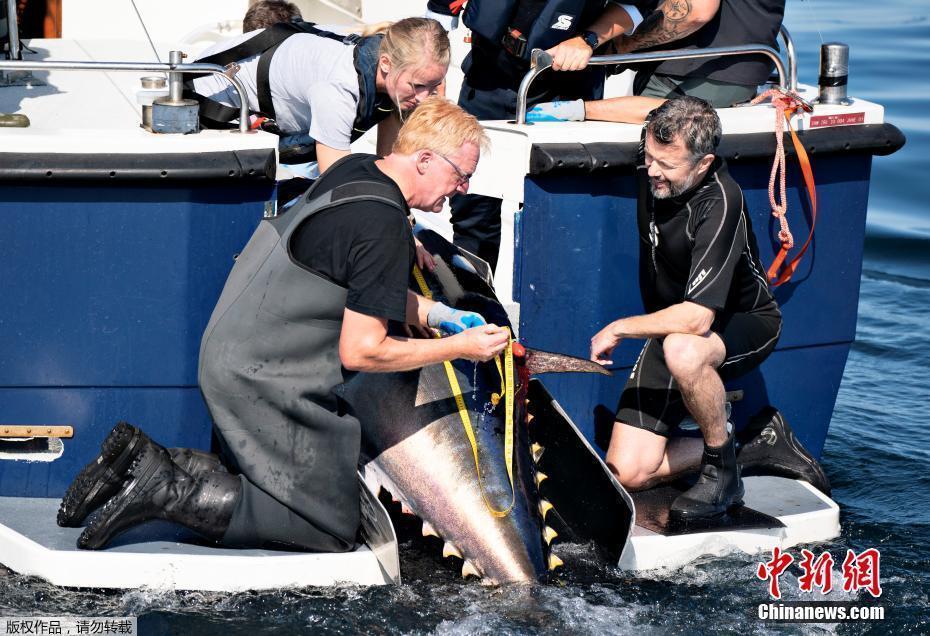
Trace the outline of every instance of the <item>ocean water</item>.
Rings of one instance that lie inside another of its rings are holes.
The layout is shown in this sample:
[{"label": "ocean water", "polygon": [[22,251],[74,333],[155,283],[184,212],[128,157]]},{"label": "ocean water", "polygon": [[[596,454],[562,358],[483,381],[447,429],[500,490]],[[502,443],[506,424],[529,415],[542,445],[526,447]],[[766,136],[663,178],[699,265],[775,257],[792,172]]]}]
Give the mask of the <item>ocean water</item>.
[{"label": "ocean water", "polygon": [[[225,594],[140,590],[125,592],[63,590],[29,577],[0,573],[0,614],[138,616],[142,634],[366,633],[397,634],[636,633],[640,634],[769,633],[930,633],[930,428],[926,422],[930,344],[925,323],[930,304],[930,181],[927,177],[930,131],[927,103],[930,93],[930,2],[899,0],[870,3],[845,0],[790,0],[786,21],[799,49],[801,82],[816,82],[818,48],[822,41],[842,41],[851,45],[850,93],[885,104],[887,120],[904,130],[909,142],[899,153],[874,160],[866,256],[862,279],[857,338],[849,358],[822,461],[834,487],[833,496],[842,508],[842,535],[835,540],[812,548],[842,559],[846,550],[880,549],[884,623],[823,625],[775,625],[755,619],[755,605],[767,600],[765,586],[754,577],[758,558],[740,555],[703,559],[680,569],[634,576],[596,564],[585,548],[565,546],[559,552],[574,567],[557,582],[545,585],[492,588],[460,581],[448,564],[419,544],[402,546],[406,583],[398,587],[314,589],[268,593]],[[782,584],[787,600],[801,600],[794,578],[800,571],[792,567]],[[828,600],[856,600],[857,594],[832,593]],[[838,563],[834,568],[834,581],[842,580]]]}]

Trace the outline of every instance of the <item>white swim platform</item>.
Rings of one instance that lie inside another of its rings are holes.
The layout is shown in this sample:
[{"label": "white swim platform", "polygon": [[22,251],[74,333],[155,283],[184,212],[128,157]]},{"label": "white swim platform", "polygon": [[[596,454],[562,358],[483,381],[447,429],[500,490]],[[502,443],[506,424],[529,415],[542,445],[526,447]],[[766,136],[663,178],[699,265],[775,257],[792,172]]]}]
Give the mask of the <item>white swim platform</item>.
[{"label": "white swim platform", "polygon": [[839,507],[833,500],[812,486],[802,481],[768,476],[744,477],[745,507],[762,514],[749,514],[730,527],[718,527],[702,531],[670,533],[665,530],[668,501],[655,501],[662,494],[660,489],[635,495],[637,521],[619,562],[620,569],[639,571],[682,566],[702,556],[716,556],[740,551],[749,554],[770,553],[776,546],[783,550],[793,546],[830,540],[840,534]]},{"label": "white swim platform", "polygon": [[40,577],[56,585],[69,587],[116,588],[149,588],[235,592],[241,591],[344,584],[377,585],[393,582],[393,578],[382,569],[374,551],[365,545],[349,553],[327,554],[265,550],[243,550],[220,548],[196,543],[180,542],[176,538],[194,538],[190,534],[170,524],[162,523],[147,524],[116,539],[113,546],[103,551],[78,550],[76,542],[82,528],[59,528],[55,521],[60,499],[0,497],[0,563],[18,573]]}]

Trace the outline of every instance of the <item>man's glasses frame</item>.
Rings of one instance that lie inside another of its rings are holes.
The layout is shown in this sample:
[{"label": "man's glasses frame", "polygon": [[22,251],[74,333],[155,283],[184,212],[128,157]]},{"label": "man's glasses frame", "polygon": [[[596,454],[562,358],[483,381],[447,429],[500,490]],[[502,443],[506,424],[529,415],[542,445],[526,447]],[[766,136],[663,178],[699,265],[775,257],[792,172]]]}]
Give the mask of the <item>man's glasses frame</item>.
[{"label": "man's glasses frame", "polygon": [[459,168],[458,166],[442,153],[431,149],[433,153],[439,156],[447,162],[455,171],[458,177],[458,181],[457,185],[460,186],[468,183],[473,176],[473,174],[466,173]]}]

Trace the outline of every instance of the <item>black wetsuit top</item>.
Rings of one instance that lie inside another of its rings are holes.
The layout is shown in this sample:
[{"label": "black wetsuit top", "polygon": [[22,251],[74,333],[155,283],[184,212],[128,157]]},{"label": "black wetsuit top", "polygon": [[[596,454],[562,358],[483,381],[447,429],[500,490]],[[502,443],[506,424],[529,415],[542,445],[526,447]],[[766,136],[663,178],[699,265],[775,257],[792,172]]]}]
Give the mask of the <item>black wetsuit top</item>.
[{"label": "black wetsuit top", "polygon": [[641,190],[638,207],[638,224],[640,239],[640,288],[646,311],[651,313],[684,301],[691,301],[724,314],[779,310],[770,290],[759,258],[757,245],[740,188],[730,175],[725,160],[716,158],[702,181],[683,194],[669,199],[655,199],[651,193],[645,166],[644,150],[641,146],[637,173]]}]

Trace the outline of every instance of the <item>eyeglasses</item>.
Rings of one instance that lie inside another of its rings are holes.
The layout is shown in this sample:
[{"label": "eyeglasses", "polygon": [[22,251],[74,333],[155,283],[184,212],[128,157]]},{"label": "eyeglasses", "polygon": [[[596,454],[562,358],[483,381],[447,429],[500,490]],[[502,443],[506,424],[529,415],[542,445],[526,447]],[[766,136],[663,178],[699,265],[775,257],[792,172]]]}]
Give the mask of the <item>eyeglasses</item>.
[{"label": "eyeglasses", "polygon": [[442,158],[454,169],[458,176],[457,186],[463,185],[469,181],[472,178],[473,174],[466,173],[459,168],[456,164],[443,154],[437,151],[433,150],[431,151]]}]

